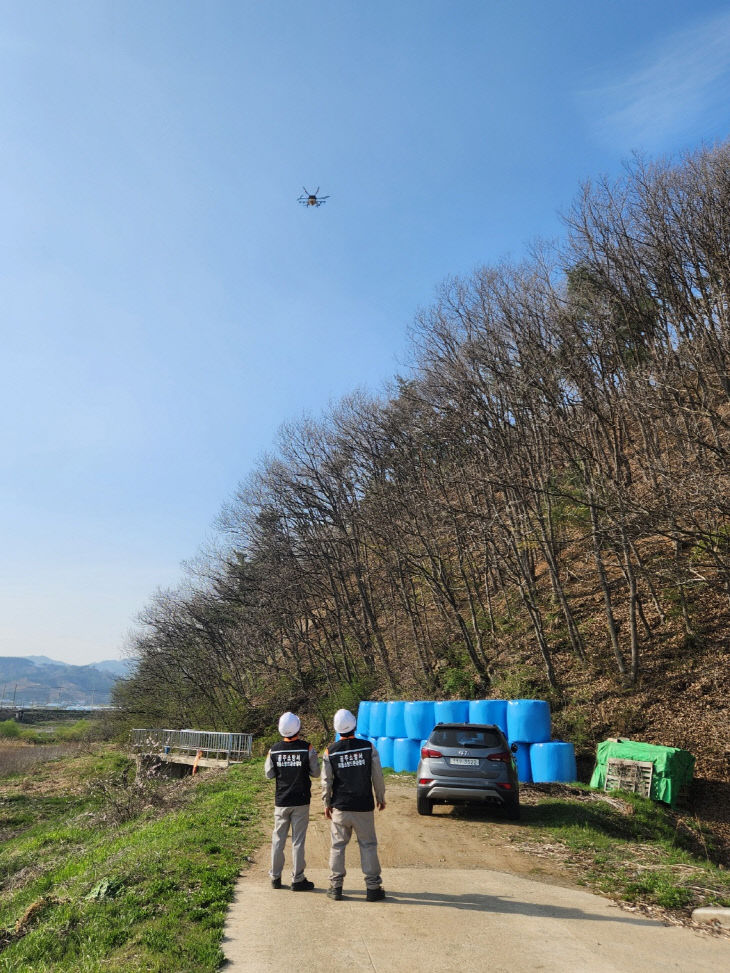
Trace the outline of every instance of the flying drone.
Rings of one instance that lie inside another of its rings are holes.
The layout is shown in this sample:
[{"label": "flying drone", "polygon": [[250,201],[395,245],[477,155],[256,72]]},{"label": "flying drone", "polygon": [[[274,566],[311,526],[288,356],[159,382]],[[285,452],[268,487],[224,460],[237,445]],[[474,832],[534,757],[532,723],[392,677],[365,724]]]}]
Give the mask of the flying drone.
[{"label": "flying drone", "polygon": [[330,196],[319,196],[319,186],[314,193],[311,193],[303,186],[304,193],[298,197],[297,201],[304,206],[309,206],[320,207]]}]

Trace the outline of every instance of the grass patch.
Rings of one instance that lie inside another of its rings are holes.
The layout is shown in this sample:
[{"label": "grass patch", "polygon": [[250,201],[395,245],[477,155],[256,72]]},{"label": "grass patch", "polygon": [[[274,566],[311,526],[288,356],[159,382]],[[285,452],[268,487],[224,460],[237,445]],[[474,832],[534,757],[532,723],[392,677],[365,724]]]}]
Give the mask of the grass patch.
[{"label": "grass patch", "polygon": [[688,818],[664,805],[631,794],[614,792],[605,797],[585,788],[570,787],[575,797],[541,797],[537,788],[524,787],[522,820],[527,832],[530,853],[547,858],[555,858],[555,846],[549,842],[558,841],[562,851],[560,856],[567,865],[581,870],[580,882],[622,901],[679,913],[685,920],[693,908],[706,905],[730,906],[730,873],[714,860],[713,836],[694,819]]},{"label": "grass patch", "polygon": [[265,785],[260,761],[179,780],[136,782],[124,755],[106,748],[33,771],[33,778],[8,778],[0,784],[0,838],[4,838],[0,852],[0,971],[89,971],[115,969],[130,971],[217,971],[223,959],[220,945],[226,912],[238,873],[247,856],[261,841],[259,796]]}]

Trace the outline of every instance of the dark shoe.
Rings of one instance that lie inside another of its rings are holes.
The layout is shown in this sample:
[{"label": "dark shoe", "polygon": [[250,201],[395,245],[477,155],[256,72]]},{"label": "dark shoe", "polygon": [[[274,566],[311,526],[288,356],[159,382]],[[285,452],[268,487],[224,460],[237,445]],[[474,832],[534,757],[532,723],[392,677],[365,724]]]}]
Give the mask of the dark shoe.
[{"label": "dark shoe", "polygon": [[273,889],[281,889],[282,887],[281,879],[280,877],[271,880],[271,885]]},{"label": "dark shoe", "polygon": [[339,901],[343,899],[342,887],[330,886],[326,893],[329,898]]},{"label": "dark shoe", "polygon": [[291,886],[291,890],[296,892],[303,891],[311,891],[314,887],[314,883],[306,879],[302,879],[301,881],[292,883]]},{"label": "dark shoe", "polygon": [[366,889],[366,900],[369,902],[382,901],[386,896],[385,891],[382,886],[374,889]]}]

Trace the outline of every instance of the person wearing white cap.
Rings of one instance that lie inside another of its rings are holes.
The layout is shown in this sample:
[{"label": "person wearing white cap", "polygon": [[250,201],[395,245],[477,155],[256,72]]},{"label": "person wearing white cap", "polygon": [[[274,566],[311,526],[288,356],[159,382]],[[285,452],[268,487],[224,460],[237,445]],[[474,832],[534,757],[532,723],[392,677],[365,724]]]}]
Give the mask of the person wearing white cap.
[{"label": "person wearing white cap", "polygon": [[385,784],[378,751],[368,740],[355,738],[356,719],[350,711],[341,708],[334,716],[334,729],[342,738],[324,750],[322,769],[322,793],[325,817],[330,820],[331,835],[330,870],[330,886],[326,895],[335,900],[342,900],[342,888],[345,875],[345,851],[354,829],[359,845],[362,870],[365,876],[367,901],[379,901],[385,898],[377,849],[377,839],[374,822],[374,808],[376,803],[379,811],[385,810]]},{"label": "person wearing white cap", "polygon": [[276,788],[270,876],[272,888],[278,889],[282,887],[281,876],[284,865],[284,849],[288,833],[291,827],[292,882],[290,887],[292,891],[311,891],[315,885],[306,879],[304,849],[309,820],[309,811],[311,796],[311,777],[319,777],[320,770],[317,752],[308,742],[299,737],[300,721],[296,715],[288,711],[279,718],[278,731],[284,740],[273,745],[266,758],[265,771],[267,778],[276,780]]}]

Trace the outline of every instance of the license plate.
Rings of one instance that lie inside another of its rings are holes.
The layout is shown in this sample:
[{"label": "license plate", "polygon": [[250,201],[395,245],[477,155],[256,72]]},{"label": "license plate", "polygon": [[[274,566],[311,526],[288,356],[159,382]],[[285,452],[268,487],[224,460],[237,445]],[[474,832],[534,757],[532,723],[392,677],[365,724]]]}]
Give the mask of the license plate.
[{"label": "license plate", "polygon": [[479,759],[475,758],[459,758],[453,757],[449,759],[451,765],[464,766],[479,766]]}]

